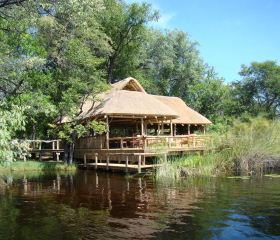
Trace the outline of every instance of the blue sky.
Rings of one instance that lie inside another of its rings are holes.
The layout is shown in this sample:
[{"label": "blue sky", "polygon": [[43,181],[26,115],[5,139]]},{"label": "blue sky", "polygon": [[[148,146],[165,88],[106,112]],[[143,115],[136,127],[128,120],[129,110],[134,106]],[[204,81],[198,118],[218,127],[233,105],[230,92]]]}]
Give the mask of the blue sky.
[{"label": "blue sky", "polygon": [[[249,64],[253,61],[257,61],[274,60],[280,62],[280,0],[184,0],[146,0],[145,2],[151,3],[154,8],[160,11],[161,19],[152,26],[163,29],[178,29],[189,33],[191,39],[198,42],[201,55],[205,62],[214,67],[219,76],[224,78],[228,82],[239,79],[238,73],[240,69],[241,64]],[[141,0],[127,0],[127,2],[144,2]]]}]

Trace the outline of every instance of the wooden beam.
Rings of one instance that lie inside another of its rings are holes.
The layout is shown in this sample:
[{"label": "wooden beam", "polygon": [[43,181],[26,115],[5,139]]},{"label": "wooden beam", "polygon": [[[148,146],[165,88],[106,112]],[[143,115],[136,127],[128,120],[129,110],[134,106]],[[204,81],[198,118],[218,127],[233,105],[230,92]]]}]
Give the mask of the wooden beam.
[{"label": "wooden beam", "polygon": [[99,155],[95,154],[95,169],[97,169],[98,161],[98,156]]},{"label": "wooden beam", "polygon": [[138,158],[138,173],[141,173],[141,155],[139,155]]},{"label": "wooden beam", "polygon": [[188,124],[188,135],[190,135],[190,124]]},{"label": "wooden beam", "polygon": [[126,170],[125,168],[126,174],[128,172],[128,168],[129,156],[127,154],[126,158],[126,162],[125,164]]},{"label": "wooden beam", "polygon": [[141,134],[143,137],[144,133],[144,121],[142,117],[141,119]]},{"label": "wooden beam", "polygon": [[107,115],[106,120],[107,131],[106,134],[106,148],[109,149],[109,119]]},{"label": "wooden beam", "polygon": [[86,152],[83,157],[84,157],[84,167],[86,167],[87,163]]},{"label": "wooden beam", "polygon": [[173,127],[172,118],[170,121],[170,135],[173,136]]}]

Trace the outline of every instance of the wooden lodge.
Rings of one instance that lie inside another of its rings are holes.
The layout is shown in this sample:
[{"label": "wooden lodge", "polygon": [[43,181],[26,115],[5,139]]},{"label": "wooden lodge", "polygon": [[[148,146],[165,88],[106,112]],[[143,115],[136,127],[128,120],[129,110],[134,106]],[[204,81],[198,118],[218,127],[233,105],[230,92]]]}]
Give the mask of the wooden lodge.
[{"label": "wooden lodge", "polygon": [[[205,131],[205,126],[212,123],[208,119],[186,105],[183,100],[177,97],[160,96],[148,94],[136,79],[130,77],[113,84],[110,90],[98,96],[98,102],[91,99],[87,99],[81,108],[81,112],[77,119],[80,121],[89,121],[94,120],[106,122],[107,129],[106,133],[99,135],[94,132],[90,132],[87,137],[79,138],[75,144],[74,158],[79,159],[83,159],[83,165],[87,167],[113,169],[115,168],[120,169],[133,170],[141,172],[141,169],[152,167],[154,166],[153,158],[159,154],[169,155],[172,154],[182,154],[189,151],[204,151],[207,138]],[[69,117],[64,117],[61,122],[64,123],[70,121]]]}]

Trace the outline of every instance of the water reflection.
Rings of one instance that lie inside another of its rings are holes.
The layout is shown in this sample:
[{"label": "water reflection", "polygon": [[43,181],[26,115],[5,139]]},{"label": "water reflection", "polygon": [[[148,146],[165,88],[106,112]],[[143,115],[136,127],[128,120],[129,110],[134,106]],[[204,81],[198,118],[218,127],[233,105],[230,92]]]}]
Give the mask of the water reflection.
[{"label": "water reflection", "polygon": [[152,179],[86,171],[73,175],[44,175],[2,176],[0,183],[0,239],[145,239],[149,238],[164,239],[196,239],[271,238],[279,239],[280,235],[280,191],[279,187],[280,179],[272,179],[266,178],[249,180],[235,179],[207,179],[199,178],[191,179],[175,186],[161,185],[155,183]]}]

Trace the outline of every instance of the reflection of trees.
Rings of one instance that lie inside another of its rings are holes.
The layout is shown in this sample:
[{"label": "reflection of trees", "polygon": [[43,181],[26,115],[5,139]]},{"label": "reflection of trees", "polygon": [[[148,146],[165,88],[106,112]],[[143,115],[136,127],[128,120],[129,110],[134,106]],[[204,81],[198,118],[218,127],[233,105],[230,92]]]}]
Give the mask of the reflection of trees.
[{"label": "reflection of trees", "polygon": [[185,182],[179,186],[164,186],[155,185],[153,181],[142,178],[127,178],[123,176],[103,173],[83,172],[74,177],[58,175],[34,177],[24,176],[19,180],[13,180],[13,186],[3,187],[0,205],[0,239],[89,239],[136,238],[140,239],[154,237],[162,239],[185,238],[187,233],[188,238],[202,239],[225,235],[229,236],[235,231],[231,226],[232,222],[245,231],[244,226],[254,227],[252,231],[269,234],[279,235],[279,195],[279,181],[255,181],[231,179],[203,179],[195,178]]}]

